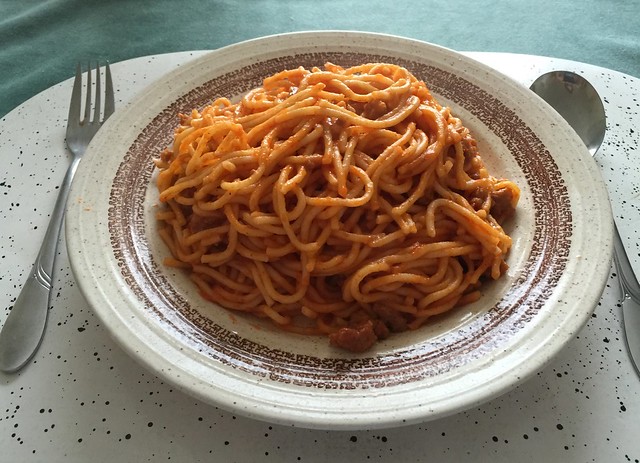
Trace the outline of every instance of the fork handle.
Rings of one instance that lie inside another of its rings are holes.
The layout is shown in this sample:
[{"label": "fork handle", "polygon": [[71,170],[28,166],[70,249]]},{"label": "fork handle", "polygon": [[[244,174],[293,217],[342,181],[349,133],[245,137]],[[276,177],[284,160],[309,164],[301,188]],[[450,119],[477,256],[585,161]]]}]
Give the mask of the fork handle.
[{"label": "fork handle", "polygon": [[0,332],[0,370],[11,373],[19,370],[31,359],[37,350],[42,340],[47,320],[54,265],[58,242],[65,211],[66,203],[71,183],[81,158],[75,156],[67,170],[56,201],[41,247],[29,275]]}]

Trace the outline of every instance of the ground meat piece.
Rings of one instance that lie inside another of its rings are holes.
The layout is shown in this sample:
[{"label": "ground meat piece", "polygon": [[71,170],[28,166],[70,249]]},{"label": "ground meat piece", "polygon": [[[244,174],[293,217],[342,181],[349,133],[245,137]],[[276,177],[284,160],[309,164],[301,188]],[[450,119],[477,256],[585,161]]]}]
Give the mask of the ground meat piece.
[{"label": "ground meat piece", "polygon": [[407,330],[407,321],[403,314],[384,305],[380,304],[375,304],[373,308],[374,313],[378,316],[380,321],[392,332],[401,332]]},{"label": "ground meat piece", "polygon": [[379,320],[375,320],[374,322],[373,320],[373,326],[374,332],[378,339],[379,340],[385,339],[388,338],[391,332],[388,326],[383,323],[383,322]]},{"label": "ground meat piece", "polygon": [[371,348],[378,340],[377,336],[374,329],[373,321],[369,320],[355,327],[348,327],[342,328],[335,332],[329,335],[331,345],[355,353],[361,353]]},{"label": "ground meat piece", "polygon": [[219,219],[213,217],[209,217],[192,214],[189,220],[188,226],[190,233],[196,233],[206,229],[212,228],[219,225]]},{"label": "ground meat piece", "polygon": [[478,153],[477,145],[477,141],[473,137],[469,136],[465,136],[461,141],[464,153],[466,158],[470,159],[476,157]]},{"label": "ground meat piece", "polygon": [[167,164],[171,161],[173,155],[173,151],[167,148],[162,151],[160,155],[160,161]]},{"label": "ground meat piece", "polygon": [[473,209],[477,211],[483,208],[488,196],[488,190],[484,187],[479,187],[473,190],[468,200],[470,205],[474,208]]},{"label": "ground meat piece", "polygon": [[514,199],[512,190],[508,188],[502,188],[492,192],[491,195],[492,203],[490,212],[494,219],[500,223],[514,215],[515,211]]},{"label": "ground meat piece", "polygon": [[362,114],[363,117],[374,120],[380,117],[388,112],[389,110],[387,106],[383,101],[378,100],[374,100],[365,104]]}]

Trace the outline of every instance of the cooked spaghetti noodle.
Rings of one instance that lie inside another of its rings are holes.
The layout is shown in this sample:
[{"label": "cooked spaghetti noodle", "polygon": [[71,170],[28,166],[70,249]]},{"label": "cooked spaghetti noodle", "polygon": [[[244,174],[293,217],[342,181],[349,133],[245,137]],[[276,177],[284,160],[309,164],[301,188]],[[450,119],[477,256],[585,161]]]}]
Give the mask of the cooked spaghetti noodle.
[{"label": "cooked spaghetti noodle", "polygon": [[360,353],[391,333],[419,327],[432,317],[479,298],[482,279],[498,279],[506,268],[505,258],[512,241],[499,224],[515,211],[520,191],[512,181],[491,177],[478,153],[476,141],[449,109],[437,103],[424,83],[400,66],[377,63],[345,68],[329,63],[322,69],[292,69],[271,76],[235,104],[224,98],[180,118],[173,145],[157,158],[159,199],[167,205],[159,211],[160,232],[173,257],[165,259],[166,264],[187,269],[204,297],[226,308],[266,317],[283,329],[299,333],[328,335],[333,346]]}]

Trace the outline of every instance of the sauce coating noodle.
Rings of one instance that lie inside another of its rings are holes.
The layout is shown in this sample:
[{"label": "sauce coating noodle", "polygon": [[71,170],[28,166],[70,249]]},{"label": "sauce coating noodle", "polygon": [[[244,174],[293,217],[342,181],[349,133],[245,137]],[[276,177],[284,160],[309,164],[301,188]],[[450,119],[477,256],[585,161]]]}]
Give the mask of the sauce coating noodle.
[{"label": "sauce coating noodle", "polygon": [[500,277],[507,267],[504,259],[512,243],[500,224],[515,211],[520,192],[514,182],[490,176],[478,152],[476,141],[458,119],[434,100],[428,88],[405,68],[391,64],[371,63],[346,69],[328,62],[323,68],[285,70],[265,79],[262,86],[249,92],[236,104],[223,97],[202,109],[181,116],[173,144],[156,160],[160,201],[167,205],[158,212],[162,236],[172,255],[165,264],[187,269],[204,297],[224,307],[270,319],[280,328],[299,333],[328,335],[333,346],[360,353],[391,333],[418,328],[432,317],[479,298],[482,279]]}]

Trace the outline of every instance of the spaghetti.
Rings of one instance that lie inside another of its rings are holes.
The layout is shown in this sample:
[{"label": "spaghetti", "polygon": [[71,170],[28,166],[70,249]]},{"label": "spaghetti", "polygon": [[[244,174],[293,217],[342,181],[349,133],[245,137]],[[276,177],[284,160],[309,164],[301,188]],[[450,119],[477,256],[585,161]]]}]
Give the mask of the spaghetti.
[{"label": "spaghetti", "polygon": [[173,145],[157,158],[159,199],[167,206],[159,210],[160,234],[174,256],[164,260],[167,265],[186,268],[203,296],[226,308],[268,318],[281,328],[298,333],[328,335],[333,345],[354,352],[363,352],[391,333],[420,327],[431,317],[478,299],[482,280],[499,278],[507,267],[504,259],[512,243],[500,224],[514,212],[520,193],[514,182],[490,176],[478,152],[476,141],[449,109],[437,103],[424,83],[401,66],[377,63],[345,68],[329,63],[321,68],[287,70],[269,77],[235,104],[224,98],[180,118]]}]

